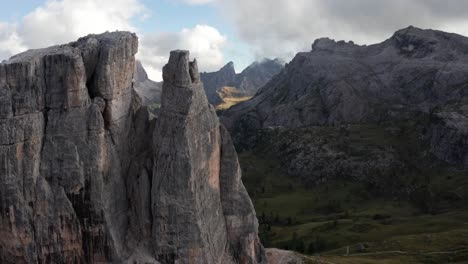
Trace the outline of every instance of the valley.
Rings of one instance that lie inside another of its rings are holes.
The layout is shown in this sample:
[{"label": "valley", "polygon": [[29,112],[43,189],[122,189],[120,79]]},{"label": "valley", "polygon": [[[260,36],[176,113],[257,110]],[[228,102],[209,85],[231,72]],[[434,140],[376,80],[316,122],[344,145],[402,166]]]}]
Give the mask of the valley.
[{"label": "valley", "polygon": [[[443,32],[410,27],[398,31],[390,38],[381,43],[369,46],[361,46],[348,42],[320,39],[315,41],[310,52],[299,53],[285,69],[268,83],[250,100],[236,105],[221,113],[221,120],[230,130],[237,148],[247,190],[252,198],[260,224],[259,235],[264,246],[298,251],[307,263],[467,263],[468,257],[468,134],[466,84],[466,75],[458,71],[466,66],[466,57],[462,55],[468,44],[466,37]],[[458,57],[449,55],[459,53]]]},{"label": "valley", "polygon": [[[336,180],[307,187],[298,179],[287,175],[274,158],[266,158],[262,153],[253,151],[240,154],[240,162],[244,172],[243,179],[254,202],[260,224],[260,236],[265,246],[294,250],[315,259],[320,255],[320,259],[336,263],[447,263],[463,263],[456,260],[466,260],[468,245],[468,203],[466,193],[468,182],[465,171],[454,170],[450,168],[442,169],[433,175],[431,186],[446,193],[454,192],[463,195],[463,199],[455,203],[448,200],[438,208],[437,213],[427,213],[420,204],[402,198],[376,194],[373,190],[358,182],[346,180]],[[438,252],[458,252],[454,253],[431,254]],[[372,255],[379,252],[389,252],[380,254]],[[396,253],[391,251],[405,252]]]}]

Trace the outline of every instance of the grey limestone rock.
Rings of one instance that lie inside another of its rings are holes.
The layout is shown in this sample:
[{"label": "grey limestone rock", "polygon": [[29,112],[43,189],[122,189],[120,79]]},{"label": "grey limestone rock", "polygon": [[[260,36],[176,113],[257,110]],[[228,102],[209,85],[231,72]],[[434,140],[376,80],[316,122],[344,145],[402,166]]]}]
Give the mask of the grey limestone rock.
[{"label": "grey limestone rock", "polygon": [[128,145],[125,141],[132,125],[132,72],[137,45],[137,37],[131,33],[120,32],[86,36],[74,43],[38,50],[32,50],[15,56],[0,65],[0,88],[8,105],[2,109],[4,113],[0,122],[2,138],[7,139],[0,147],[3,164],[0,168],[1,182],[1,230],[4,235],[0,241],[1,248],[0,257],[2,263],[24,263],[53,262],[57,263],[110,261],[124,258],[125,252],[123,241],[127,226],[126,212],[128,204],[121,192],[125,194],[124,175],[132,154],[125,155]]},{"label": "grey limestone rock", "polygon": [[212,107],[208,104],[198,73],[196,62],[188,63],[188,52],[174,51],[165,70],[161,117],[153,120],[134,89],[135,56],[138,46],[137,36],[127,32],[107,32],[100,35],[90,35],[70,44],[28,51],[0,64],[0,263],[262,263],[266,257],[257,236],[257,222],[252,204],[243,186],[236,154]]},{"label": "grey limestone rock", "polygon": [[430,127],[431,142],[431,150],[434,155],[440,159],[452,164],[456,164],[468,168],[468,117],[455,112],[442,112],[436,114],[435,120]]},{"label": "grey limestone rock", "polygon": [[155,254],[161,262],[168,263],[177,259],[183,263],[259,263],[264,261],[264,252],[257,236],[257,222],[252,204],[240,179],[240,170],[236,154],[228,134],[220,125],[213,107],[208,102],[198,76],[197,62],[189,62],[189,53],[185,51],[173,51],[163,73],[164,79],[161,110],[153,137],[155,151],[152,184],[153,237]]}]

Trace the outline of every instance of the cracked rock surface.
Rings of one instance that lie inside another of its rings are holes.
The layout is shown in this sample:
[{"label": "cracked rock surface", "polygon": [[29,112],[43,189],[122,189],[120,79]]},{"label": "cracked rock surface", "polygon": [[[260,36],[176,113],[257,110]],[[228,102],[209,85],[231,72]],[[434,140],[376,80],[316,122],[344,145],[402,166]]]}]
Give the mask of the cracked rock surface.
[{"label": "cracked rock surface", "polygon": [[164,71],[161,117],[152,119],[133,88],[138,41],[136,35],[126,32],[114,32],[84,37],[73,43],[22,53],[0,64],[0,263],[265,263],[265,254],[257,235],[257,222],[252,204],[243,186],[237,156],[227,132],[220,124],[213,109],[208,104],[199,77],[196,62],[189,62],[189,54],[185,51],[174,51]]}]

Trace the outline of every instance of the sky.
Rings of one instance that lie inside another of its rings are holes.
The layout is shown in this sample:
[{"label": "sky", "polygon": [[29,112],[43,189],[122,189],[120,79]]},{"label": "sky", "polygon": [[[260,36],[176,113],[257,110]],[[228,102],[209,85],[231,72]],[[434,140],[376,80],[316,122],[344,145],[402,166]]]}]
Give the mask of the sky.
[{"label": "sky", "polygon": [[286,61],[290,61],[297,52],[310,50],[310,46],[316,38],[328,37],[338,40],[352,40],[359,44],[373,44],[387,39],[397,30],[411,25],[423,28],[432,28],[456,33],[468,36],[468,1],[464,0],[14,0],[0,0],[0,60],[6,59],[15,54],[26,50],[71,42],[90,33],[101,33],[105,31],[126,30],[137,33],[140,43],[137,58],[141,60],[151,79],[160,81],[162,67],[167,61],[170,50],[179,49],[189,49],[192,57],[197,57],[201,71],[216,71],[231,60],[235,63],[236,70],[240,71],[254,61],[264,58],[280,58]]}]

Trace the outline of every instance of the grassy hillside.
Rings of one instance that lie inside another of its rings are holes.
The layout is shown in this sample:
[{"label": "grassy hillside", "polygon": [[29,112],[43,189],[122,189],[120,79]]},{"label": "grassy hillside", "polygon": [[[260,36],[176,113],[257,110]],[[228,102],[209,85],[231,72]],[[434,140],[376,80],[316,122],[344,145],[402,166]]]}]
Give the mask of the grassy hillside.
[{"label": "grassy hillside", "polygon": [[[462,263],[468,259],[468,226],[468,181],[467,172],[448,167],[442,167],[428,171],[422,171],[406,177],[416,179],[425,179],[430,178],[429,195],[424,195],[418,200],[395,196],[380,195],[373,190],[373,186],[354,180],[336,179],[312,185],[306,185],[298,178],[287,175],[275,157],[257,149],[253,151],[241,153],[239,157],[243,172],[243,180],[253,200],[260,223],[261,238],[265,246],[294,250],[309,256],[308,261],[312,263]],[[428,214],[427,205],[437,204],[437,210]]]},{"label": "grassy hillside", "polygon": [[251,99],[253,97],[251,96],[244,96],[240,97],[224,97],[222,103],[216,106],[216,110],[225,110],[230,108],[235,105],[240,103]]},{"label": "grassy hillside", "polygon": [[245,101],[249,100],[253,97],[252,96],[248,96],[241,92],[236,88],[234,87],[225,86],[221,88],[217,90],[217,92],[222,101],[220,104],[216,105],[216,110],[226,110],[235,105]]}]

